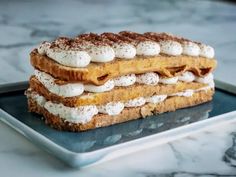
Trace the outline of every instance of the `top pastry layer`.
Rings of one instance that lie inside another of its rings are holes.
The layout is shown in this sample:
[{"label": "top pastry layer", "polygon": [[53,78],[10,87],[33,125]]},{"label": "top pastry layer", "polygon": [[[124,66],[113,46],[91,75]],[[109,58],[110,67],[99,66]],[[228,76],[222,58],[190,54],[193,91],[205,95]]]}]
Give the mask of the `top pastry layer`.
[{"label": "top pastry layer", "polygon": [[180,74],[186,71],[190,71],[199,76],[203,76],[213,71],[216,66],[216,60],[213,59],[214,55],[214,49],[206,44],[196,42],[180,37],[165,33],[154,33],[150,32],[142,34],[124,31],[119,33],[104,33],[99,35],[93,33],[80,35],[74,38],[61,37],[51,42],[44,42],[36,49],[31,52],[31,64],[36,68],[64,81],[90,83],[97,85],[102,85],[109,79],[127,74],[139,74],[149,72],[156,72],[165,77],[172,77]]}]

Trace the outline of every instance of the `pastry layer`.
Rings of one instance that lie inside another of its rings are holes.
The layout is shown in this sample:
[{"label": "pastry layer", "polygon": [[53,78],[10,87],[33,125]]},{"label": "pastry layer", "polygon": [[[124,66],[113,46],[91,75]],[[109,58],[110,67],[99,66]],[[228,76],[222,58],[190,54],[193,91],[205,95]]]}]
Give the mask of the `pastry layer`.
[{"label": "pastry layer", "polygon": [[173,77],[181,74],[186,71],[191,71],[197,76],[203,76],[213,71],[217,64],[217,60],[200,57],[194,57],[182,55],[178,56],[173,56],[161,55],[150,57],[138,56],[133,60],[129,60],[117,59],[113,61],[104,63],[91,63],[85,68],[76,68],[64,66],[56,62],[45,55],[41,55],[35,50],[30,53],[31,63],[35,68],[48,73],[56,78],[60,78],[60,80],[71,81],[80,81],[84,83],[91,83],[97,85],[101,85],[110,79],[123,75],[130,74],[138,74],[150,72],[154,71],[164,76],[169,77]]},{"label": "pastry layer", "polygon": [[59,130],[76,131],[83,131],[96,128],[101,127],[107,126],[132,120],[137,119],[142,117],[143,118],[155,114],[159,114],[164,112],[173,111],[177,109],[188,107],[203,103],[211,100],[215,90],[208,89],[210,90],[197,92],[190,97],[183,97],[175,96],[167,98],[166,100],[158,104],[154,104],[150,103],[146,104],[143,106],[132,108],[125,108],[120,114],[115,116],[111,116],[104,114],[98,114],[93,117],[90,121],[84,124],[78,123],[74,123],[68,122],[62,119],[61,118],[50,113],[44,108],[38,105],[33,99],[29,98],[28,99],[29,111],[44,115],[46,124]]},{"label": "pastry layer", "polygon": [[99,93],[89,93],[85,92],[81,95],[76,97],[62,97],[52,93],[48,91],[42,83],[41,83],[33,76],[30,80],[30,87],[32,90],[37,92],[48,100],[50,100],[54,102],[61,103],[66,106],[73,107],[81,106],[86,105],[102,105],[111,102],[123,101],[127,101],[138,97],[146,97],[156,95],[169,95],[175,93],[176,93],[190,89],[195,90],[208,86],[209,85],[201,83],[193,82],[188,83],[182,82],[178,82],[177,84],[173,85],[169,85],[159,84],[154,86],[152,85],[147,85],[137,84],[126,87],[115,87],[113,90],[105,92]]}]

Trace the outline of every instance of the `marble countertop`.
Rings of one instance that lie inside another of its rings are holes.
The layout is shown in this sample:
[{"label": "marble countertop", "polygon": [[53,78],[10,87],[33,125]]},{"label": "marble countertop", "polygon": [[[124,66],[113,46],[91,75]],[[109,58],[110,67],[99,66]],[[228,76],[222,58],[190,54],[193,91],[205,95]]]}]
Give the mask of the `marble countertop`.
[{"label": "marble countertop", "polygon": [[[58,36],[72,36],[79,33],[130,30],[141,32],[148,31],[166,31],[210,44],[215,48],[218,64],[218,68],[215,73],[215,78],[236,85],[235,75],[236,59],[236,37],[235,33],[236,25],[236,5],[217,1],[199,1],[187,0],[171,1],[139,0],[127,1],[123,0],[117,1],[102,0],[98,1],[73,0],[67,1],[60,0],[54,1],[45,1],[18,0],[13,1],[0,1],[0,84],[24,81],[28,79],[33,70],[29,63],[29,53],[40,41],[53,39]],[[173,142],[148,149],[120,158],[80,170],[72,169],[32,144],[22,136],[0,121],[0,176],[76,176],[129,176],[146,176],[177,177],[184,176],[189,177],[236,176],[236,121],[233,123],[203,131]]]}]

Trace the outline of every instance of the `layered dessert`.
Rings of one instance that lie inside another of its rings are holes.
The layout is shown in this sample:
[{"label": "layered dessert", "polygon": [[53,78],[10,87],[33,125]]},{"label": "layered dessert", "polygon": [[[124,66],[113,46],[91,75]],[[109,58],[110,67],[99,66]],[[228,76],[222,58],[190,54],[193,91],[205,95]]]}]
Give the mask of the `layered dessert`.
[{"label": "layered dessert", "polygon": [[200,104],[211,100],[214,93],[214,83],[212,71],[216,68],[217,63],[214,57],[214,49],[208,45],[165,33],[156,33],[150,32],[142,34],[125,31],[117,33],[90,34],[83,34],[73,38],[62,37],[50,42],[43,42],[38,48],[33,50],[30,55],[30,61],[35,70],[29,81],[30,86],[26,93],[28,100],[29,111],[42,115],[46,124],[59,130],[76,131],[82,131],[111,125],[149,116],[155,114],[171,111]]}]

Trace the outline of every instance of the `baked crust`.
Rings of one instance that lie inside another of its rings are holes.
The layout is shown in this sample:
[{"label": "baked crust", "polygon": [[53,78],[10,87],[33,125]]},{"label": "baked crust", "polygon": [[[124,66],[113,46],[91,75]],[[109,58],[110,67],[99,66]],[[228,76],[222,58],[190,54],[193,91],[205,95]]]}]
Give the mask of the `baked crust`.
[{"label": "baked crust", "polygon": [[115,116],[111,116],[103,114],[99,114],[93,117],[92,120],[84,124],[78,123],[71,123],[64,120],[50,113],[45,109],[39,106],[35,101],[28,97],[28,103],[29,111],[40,114],[44,116],[45,123],[54,128],[59,130],[74,131],[72,132],[85,131],[91,129],[108,126],[140,118],[144,118],[151,115],[155,114],[159,114],[165,112],[174,111],[177,109],[188,107],[200,104],[212,100],[212,96],[214,93],[214,89],[206,91],[202,91],[194,93],[192,97],[178,97],[176,96],[167,98],[164,102],[157,104],[147,104],[143,106],[134,108],[125,108],[120,114]]},{"label": "baked crust", "polygon": [[123,75],[134,73],[135,74],[139,74],[154,71],[152,72],[157,72],[163,76],[168,77],[172,77],[180,74],[186,71],[190,71],[199,76],[203,76],[213,71],[217,65],[217,61],[214,59],[210,59],[202,57],[194,57],[182,55],[180,56],[170,56],[162,54],[154,57],[150,57],[138,56],[131,60],[119,59],[115,59],[114,61],[103,63],[90,63],[87,67],[83,68],[76,68],[64,66],[44,55],[40,55],[35,48],[30,55],[30,59],[32,66],[40,70],[50,74],[54,77],[61,80],[73,82],[80,81],[86,83],[91,83],[96,85],[100,85],[104,84],[107,80]]},{"label": "baked crust", "polygon": [[110,91],[99,93],[86,93],[86,92],[79,96],[73,97],[62,97],[52,93],[51,92],[47,90],[43,84],[39,82],[35,76],[32,76],[30,80],[30,86],[31,90],[37,92],[48,100],[58,103],[62,103],[63,104],[70,107],[74,107],[86,105],[103,105],[110,102],[125,101],[139,97],[145,97],[152,96],[156,94],[161,95],[167,95],[183,91],[189,89],[197,90],[197,89],[208,86],[206,84],[194,82],[187,83],[183,82],[177,82],[179,83],[173,85],[169,85],[159,84],[155,86],[150,85],[146,85],[136,84],[131,86],[125,87],[116,87]]}]

